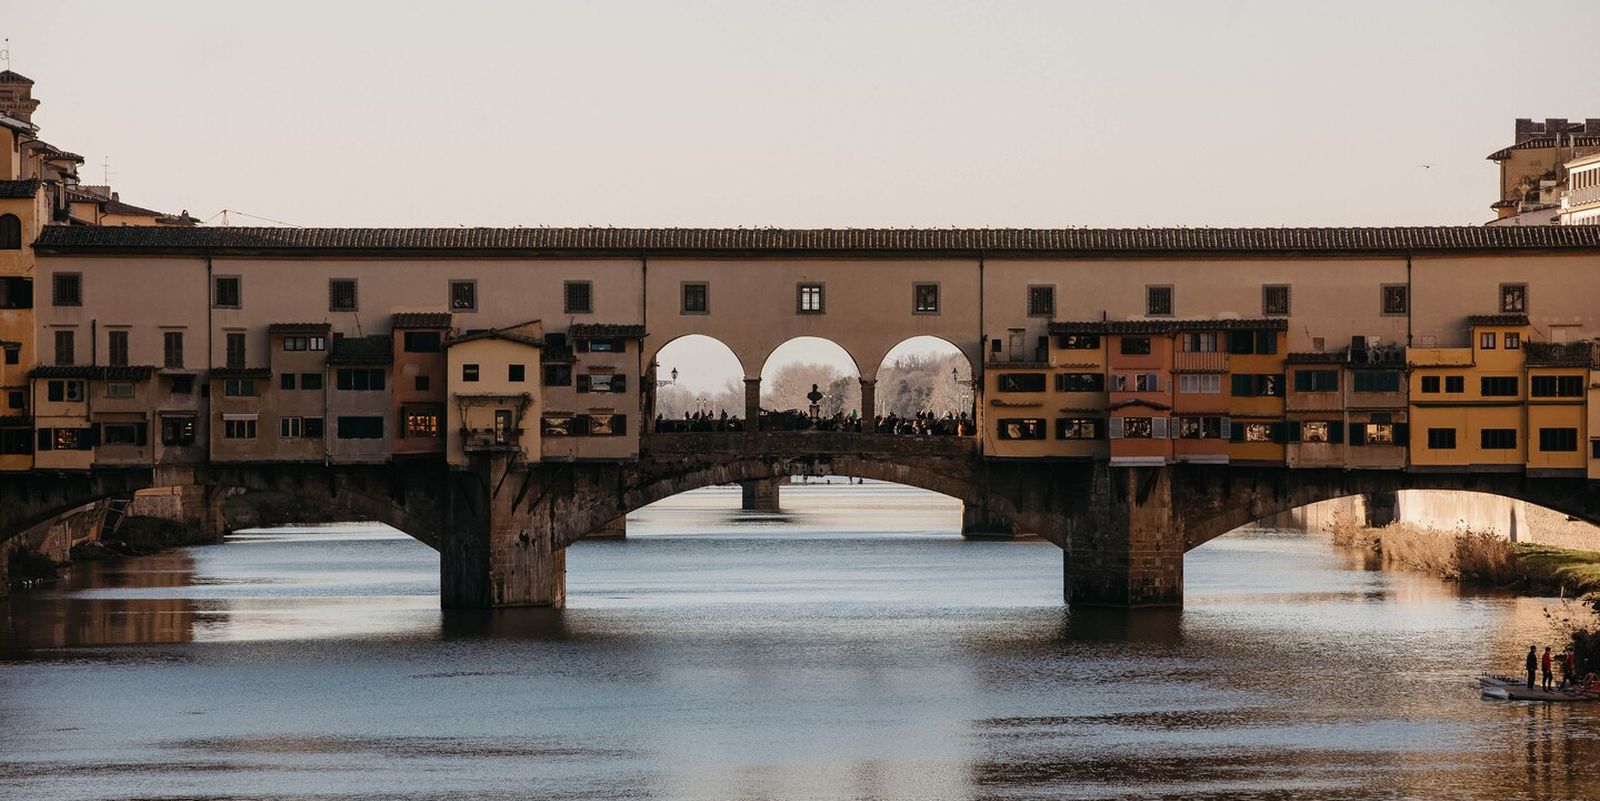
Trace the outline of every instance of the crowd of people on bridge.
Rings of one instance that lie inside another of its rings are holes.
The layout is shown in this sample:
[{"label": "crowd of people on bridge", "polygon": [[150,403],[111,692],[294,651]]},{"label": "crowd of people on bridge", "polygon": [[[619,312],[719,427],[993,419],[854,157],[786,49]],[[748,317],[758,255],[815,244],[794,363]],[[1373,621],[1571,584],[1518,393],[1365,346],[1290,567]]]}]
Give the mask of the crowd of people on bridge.
[{"label": "crowd of people on bridge", "polygon": [[[763,410],[758,421],[760,431],[812,431],[886,434],[908,436],[976,436],[977,422],[967,413],[937,415],[933,412],[921,411],[912,416],[904,417],[894,414],[878,415],[867,425],[855,411],[815,417],[798,410],[771,412]],[[683,419],[669,419],[659,413],[655,420],[655,431],[661,433],[741,432],[746,430],[744,421],[739,416],[730,416],[725,410],[716,415],[705,411],[685,412]]]}]

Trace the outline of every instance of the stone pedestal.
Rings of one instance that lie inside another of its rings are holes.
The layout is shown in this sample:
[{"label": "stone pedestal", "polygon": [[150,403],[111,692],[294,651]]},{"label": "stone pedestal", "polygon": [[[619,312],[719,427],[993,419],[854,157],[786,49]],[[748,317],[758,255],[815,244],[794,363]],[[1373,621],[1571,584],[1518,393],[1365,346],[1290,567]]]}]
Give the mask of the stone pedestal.
[{"label": "stone pedestal", "polygon": [[450,493],[450,524],[440,542],[441,598],[442,606],[477,608],[520,606],[565,606],[565,549],[554,548],[551,508],[533,478],[523,470],[513,470],[508,453],[480,454],[471,474],[459,476],[455,486],[444,490]]},{"label": "stone pedestal", "polygon": [[1009,520],[991,514],[986,507],[980,504],[963,504],[962,533],[964,537],[980,539],[1013,538],[1017,533],[1014,525]]},{"label": "stone pedestal", "polygon": [[781,479],[774,478],[739,482],[741,489],[741,509],[745,511],[770,512],[778,512],[780,508],[780,488]]},{"label": "stone pedestal", "polygon": [[1174,511],[1171,467],[1114,468],[1106,466],[1096,468],[1090,502],[1094,513],[1089,521],[1072,533],[1070,546],[1065,555],[1065,598],[1071,605],[1132,607],[1179,606],[1182,602],[1182,574],[1184,551],[1183,521]]}]

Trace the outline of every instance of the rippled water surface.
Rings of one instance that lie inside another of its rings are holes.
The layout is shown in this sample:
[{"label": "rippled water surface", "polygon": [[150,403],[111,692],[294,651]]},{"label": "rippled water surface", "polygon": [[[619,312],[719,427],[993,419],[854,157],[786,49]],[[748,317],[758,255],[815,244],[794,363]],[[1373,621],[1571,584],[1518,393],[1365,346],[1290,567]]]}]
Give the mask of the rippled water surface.
[{"label": "rippled water surface", "polygon": [[380,526],[246,532],[224,544],[75,570],[67,582],[0,601],[0,799],[176,798],[487,799],[1402,798],[1600,798],[1600,714],[1586,707],[1483,702],[1471,681],[1480,671],[1514,671],[1528,642],[1556,640],[1542,613],[1551,601],[1468,594],[1427,577],[1369,570],[1319,537],[1253,528],[1198,548],[1186,560],[1187,605],[1182,611],[1068,612],[1061,606],[1062,553],[1044,541],[968,542],[958,538],[959,505],[917,490],[874,485],[784,488],[784,515],[743,515],[735,488],[695,491],[634,514],[627,541],[582,541],[569,554],[569,609],[443,614],[436,608],[437,556],[427,548]]}]

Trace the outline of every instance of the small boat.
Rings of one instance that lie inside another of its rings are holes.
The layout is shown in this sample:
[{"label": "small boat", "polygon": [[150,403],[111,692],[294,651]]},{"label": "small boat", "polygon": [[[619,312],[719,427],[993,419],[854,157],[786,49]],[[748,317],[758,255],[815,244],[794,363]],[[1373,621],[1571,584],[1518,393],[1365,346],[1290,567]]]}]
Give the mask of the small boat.
[{"label": "small boat", "polygon": [[1537,688],[1527,688],[1525,680],[1509,676],[1483,676],[1478,679],[1483,698],[1504,700],[1563,702],[1580,702],[1600,700],[1600,695],[1576,689],[1547,691]]}]

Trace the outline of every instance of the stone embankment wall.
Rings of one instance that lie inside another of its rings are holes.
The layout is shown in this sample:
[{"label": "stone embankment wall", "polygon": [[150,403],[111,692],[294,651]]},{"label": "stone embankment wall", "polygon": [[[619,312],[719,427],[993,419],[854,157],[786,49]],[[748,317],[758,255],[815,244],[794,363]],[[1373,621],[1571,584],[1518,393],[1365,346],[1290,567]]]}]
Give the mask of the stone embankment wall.
[{"label": "stone embankment wall", "polygon": [[[1471,531],[1492,534],[1516,542],[1579,550],[1600,551],[1600,527],[1526,502],[1489,494],[1447,490],[1406,490],[1396,493],[1392,520],[1373,521],[1379,524],[1394,522],[1441,532]],[[1368,521],[1373,510],[1363,496],[1353,496],[1310,505],[1274,518],[1267,525],[1325,532],[1337,519]]]}]

